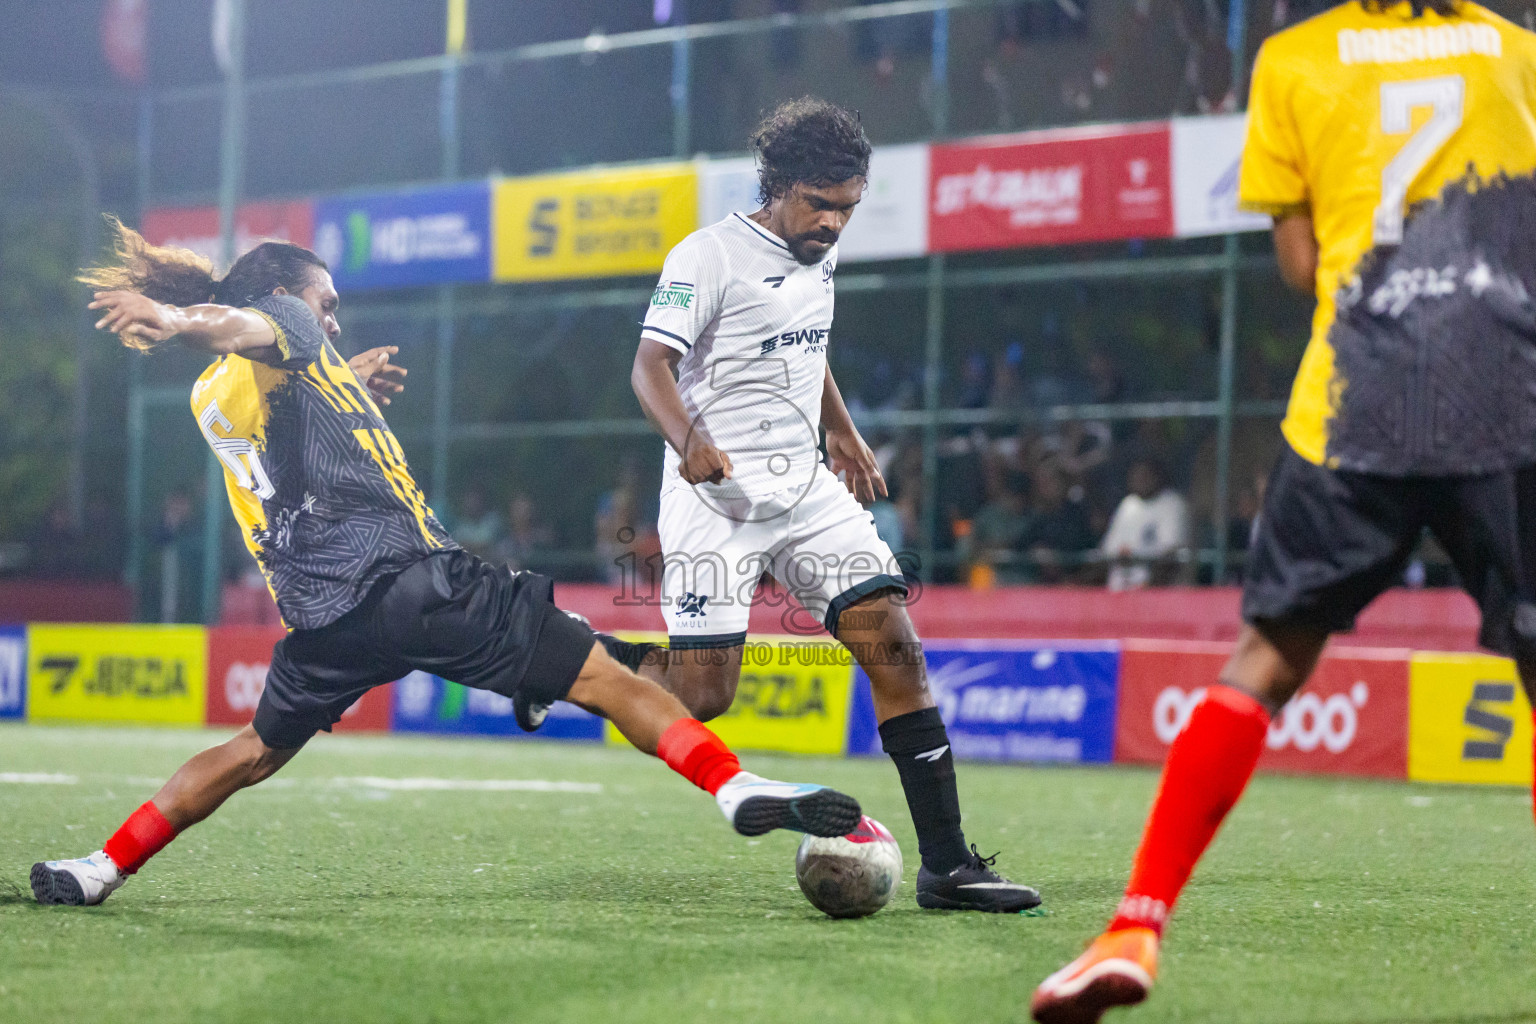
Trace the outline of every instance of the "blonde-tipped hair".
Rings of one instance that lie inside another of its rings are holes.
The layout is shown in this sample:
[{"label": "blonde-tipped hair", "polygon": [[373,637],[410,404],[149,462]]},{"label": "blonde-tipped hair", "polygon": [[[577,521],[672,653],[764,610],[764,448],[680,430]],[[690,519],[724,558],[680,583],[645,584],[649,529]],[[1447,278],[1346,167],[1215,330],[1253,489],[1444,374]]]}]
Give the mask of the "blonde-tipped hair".
[{"label": "blonde-tipped hair", "polygon": [[[82,269],[75,279],[99,291],[123,290],[137,292],[156,301],[178,306],[186,306],[209,302],[217,286],[212,262],[192,251],[180,247],[152,245],[138,232],[126,226],[116,216],[106,215],[110,237],[110,258],[101,265]],[[123,345],[140,350],[152,349],[154,344],[130,332],[121,334]]]}]

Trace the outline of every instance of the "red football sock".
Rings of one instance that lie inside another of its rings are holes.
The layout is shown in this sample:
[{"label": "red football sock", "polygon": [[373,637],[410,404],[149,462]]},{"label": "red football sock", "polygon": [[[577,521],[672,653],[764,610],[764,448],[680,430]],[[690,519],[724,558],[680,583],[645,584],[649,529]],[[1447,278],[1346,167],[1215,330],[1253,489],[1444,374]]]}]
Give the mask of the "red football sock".
[{"label": "red football sock", "polygon": [[1195,709],[1185,732],[1175,740],[1170,750],[1159,789],[1133,867],[1131,878],[1110,929],[1147,926],[1160,935],[1173,905],[1199,859],[1249,781],[1264,745],[1269,716],[1261,704],[1248,694],[1220,685],[1210,688],[1204,701]]},{"label": "red football sock", "polygon": [[726,782],[741,770],[737,757],[714,733],[697,720],[685,717],[673,723],[661,736],[658,743],[657,756],[675,771],[712,795]]},{"label": "red football sock", "polygon": [[105,844],[104,851],[125,875],[133,875],[151,858],[175,838],[177,832],[151,800],[138,808]]}]

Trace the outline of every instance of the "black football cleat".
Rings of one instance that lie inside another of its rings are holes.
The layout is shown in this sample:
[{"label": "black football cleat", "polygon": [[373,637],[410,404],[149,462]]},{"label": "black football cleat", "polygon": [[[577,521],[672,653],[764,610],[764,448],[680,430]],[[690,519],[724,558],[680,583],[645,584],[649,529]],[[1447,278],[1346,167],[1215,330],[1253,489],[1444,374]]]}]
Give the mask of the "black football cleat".
[{"label": "black football cleat", "polygon": [[1040,905],[1041,897],[1035,888],[1008,880],[992,869],[997,856],[983,857],[972,843],[970,855],[965,863],[946,874],[933,873],[924,865],[919,871],[916,896],[919,906],[926,909],[967,910],[995,913],[1015,913],[1030,910]]}]

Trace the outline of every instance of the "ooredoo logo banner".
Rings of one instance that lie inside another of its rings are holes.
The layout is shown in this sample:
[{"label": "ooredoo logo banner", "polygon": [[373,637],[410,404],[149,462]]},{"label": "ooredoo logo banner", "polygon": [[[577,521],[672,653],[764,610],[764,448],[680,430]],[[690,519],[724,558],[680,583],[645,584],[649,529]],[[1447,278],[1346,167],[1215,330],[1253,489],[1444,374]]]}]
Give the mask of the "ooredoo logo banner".
[{"label": "ooredoo logo banner", "polygon": [[936,252],[994,249],[1125,238],[1167,237],[1173,233],[1169,126],[1165,121],[1140,125],[1102,126],[1020,134],[931,147],[929,245]]},{"label": "ooredoo logo banner", "polygon": [[[1271,722],[1259,768],[1267,770],[1406,778],[1408,750],[1408,651],[1346,650],[1325,655],[1307,686]],[[1173,740],[1183,731],[1209,686],[1215,684],[1231,650],[1231,644],[1128,642],[1122,650],[1120,690],[1121,702],[1115,746],[1115,761],[1162,763]]]},{"label": "ooredoo logo banner", "polygon": [[[208,629],[208,659],[206,723],[211,725],[244,726],[252,721],[264,689],[274,645],[286,635],[282,628],[225,626]],[[390,686],[386,685],[369,691],[348,709],[334,728],[338,731],[387,731],[390,727]]]}]

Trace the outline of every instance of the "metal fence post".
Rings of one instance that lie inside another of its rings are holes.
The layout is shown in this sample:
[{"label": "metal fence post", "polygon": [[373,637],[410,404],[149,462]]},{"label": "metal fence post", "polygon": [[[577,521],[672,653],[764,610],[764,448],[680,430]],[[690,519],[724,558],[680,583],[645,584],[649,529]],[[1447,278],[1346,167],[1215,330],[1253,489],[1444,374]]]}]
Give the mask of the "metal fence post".
[{"label": "metal fence post", "polygon": [[[453,285],[442,285],[437,290],[432,446],[433,457],[430,498],[438,515],[444,515],[448,506],[449,455],[452,426],[452,399],[453,353],[456,337],[455,291]],[[446,52],[452,58],[443,71],[440,87],[439,125],[442,148],[440,167],[442,178],[448,182],[458,177],[460,168],[460,114],[459,93],[460,59],[465,41],[464,28],[467,18],[467,0],[448,0],[448,26]]]},{"label": "metal fence post", "polygon": [[[128,356],[128,409],[125,496],[126,555],[123,576],[124,582],[132,591],[136,618],[142,571],[143,543],[144,452],[145,430],[143,399],[144,373],[143,356],[131,352]],[[147,90],[139,95],[136,148],[136,199],[140,227],[148,207],[151,175],[153,116],[153,96]]]},{"label": "metal fence post", "polygon": [[937,490],[938,450],[938,414],[941,400],[940,385],[942,374],[945,257],[941,254],[929,257],[924,373],[924,401],[922,527],[920,555],[923,567],[931,574],[934,566],[938,527]]},{"label": "metal fence post", "polygon": [[[236,227],[237,207],[242,190],[245,154],[244,140],[245,104],[244,62],[245,58],[245,0],[229,0],[228,54],[229,64],[225,76],[221,145],[220,204],[221,252],[225,273],[236,259]],[[221,599],[223,502],[219,500],[224,484],[223,465],[210,449],[206,461],[204,504],[202,618],[207,625],[215,624],[219,616]]]},{"label": "metal fence post", "polygon": [[680,160],[689,156],[691,129],[691,40],[684,36],[674,40],[672,47],[673,63],[669,94],[672,108],[673,120],[673,155]]}]

